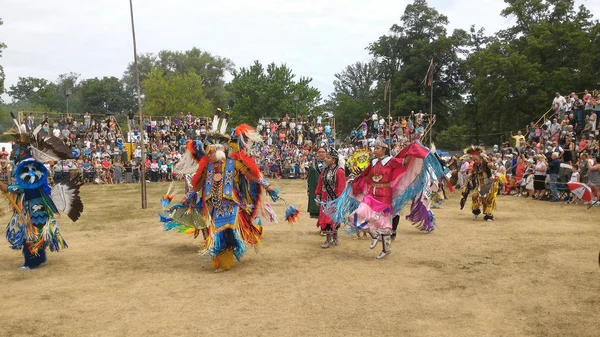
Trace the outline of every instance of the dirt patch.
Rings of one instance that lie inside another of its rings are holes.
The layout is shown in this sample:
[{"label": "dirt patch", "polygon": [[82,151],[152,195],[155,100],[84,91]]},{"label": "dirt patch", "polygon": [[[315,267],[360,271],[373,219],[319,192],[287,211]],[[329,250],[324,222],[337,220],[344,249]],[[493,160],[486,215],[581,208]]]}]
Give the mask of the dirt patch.
[{"label": "dirt patch", "polygon": [[[0,336],[196,336],[200,335],[291,336],[322,335],[337,336],[596,336],[600,328],[600,269],[597,262],[600,245],[600,206],[588,210],[582,206],[542,202],[513,197],[500,197],[495,222],[472,221],[469,210],[459,211],[457,194],[435,211],[438,228],[430,234],[422,234],[402,220],[391,256],[381,261],[375,259],[377,251],[368,249],[369,242],[341,234],[340,246],[325,250],[319,247],[323,239],[316,231],[315,221],[303,214],[300,224],[290,225],[282,221],[284,205],[274,205],[281,222],[266,225],[263,246],[258,254],[251,250],[230,272],[213,274],[210,260],[196,256],[199,242],[181,234],[162,231],[155,215],[167,184],[148,184],[148,210],[140,210],[139,189],[134,185],[86,186],[82,192],[86,211],[77,224],[61,219],[59,225],[70,247],[59,253],[49,253],[47,264],[38,270],[26,272],[16,271],[22,262],[20,252],[11,250],[5,245],[0,251]],[[286,199],[302,210],[306,210],[306,187],[304,181],[273,181],[283,192]],[[0,220],[6,223],[9,217],[6,213]]]}]

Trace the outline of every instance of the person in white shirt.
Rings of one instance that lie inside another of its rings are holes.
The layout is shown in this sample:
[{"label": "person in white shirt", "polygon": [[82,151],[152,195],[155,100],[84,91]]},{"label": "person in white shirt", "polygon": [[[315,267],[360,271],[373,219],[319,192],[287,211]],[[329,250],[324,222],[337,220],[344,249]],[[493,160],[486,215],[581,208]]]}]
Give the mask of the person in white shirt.
[{"label": "person in white shirt", "polygon": [[[574,97],[575,93],[573,91],[570,95],[566,105],[565,104],[564,109],[565,115],[567,115],[568,117],[569,113],[573,110],[573,107],[575,103],[575,99]],[[558,117],[561,118],[561,116]]]},{"label": "person in white shirt", "polygon": [[552,105],[552,109],[557,113],[559,113],[562,111],[564,111],[564,107],[567,103],[565,98],[562,96],[561,96],[559,92],[556,92],[556,96],[553,101]]},{"label": "person in white shirt", "polygon": [[590,122],[592,127],[591,130],[594,135],[598,134],[597,133],[597,114],[595,110],[592,110],[589,119],[590,117]]},{"label": "person in white shirt", "polygon": [[375,145],[373,145],[375,141],[375,137],[374,139],[372,136],[367,139],[368,145],[369,147],[373,147]]},{"label": "person in white shirt", "polygon": [[419,111],[415,116],[415,122],[417,126],[418,126],[422,125],[423,121],[423,119],[425,115],[420,109]]},{"label": "person in white shirt", "polygon": [[551,149],[550,147],[548,148],[552,150],[550,151],[553,152],[557,152],[559,155],[559,157],[563,157],[562,156],[564,152],[564,149],[560,146],[559,146],[557,141],[553,141],[552,145],[554,146]]},{"label": "person in white shirt", "polygon": [[134,157],[134,158],[138,159],[138,163],[139,165],[139,160],[141,160],[141,148],[137,147],[134,151],[133,153]]},{"label": "person in white shirt", "polygon": [[550,126],[550,135],[553,140],[558,138],[560,134],[561,126],[558,122],[558,118],[554,118],[552,123]]}]

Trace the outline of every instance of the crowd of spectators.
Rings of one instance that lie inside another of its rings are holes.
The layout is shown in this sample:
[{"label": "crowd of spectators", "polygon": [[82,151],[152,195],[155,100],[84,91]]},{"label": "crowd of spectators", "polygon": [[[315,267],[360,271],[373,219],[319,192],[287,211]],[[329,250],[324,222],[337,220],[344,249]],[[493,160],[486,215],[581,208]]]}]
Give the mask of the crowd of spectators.
[{"label": "crowd of spectators", "polygon": [[[149,118],[144,121],[145,133],[146,157],[142,162],[141,151],[141,136],[133,113],[129,113],[126,120],[119,125],[115,116],[85,114],[77,118],[68,113],[51,120],[46,113],[40,119],[43,129],[62,139],[72,149],[75,159],[46,163],[53,182],[65,181],[79,174],[86,183],[137,183],[140,178],[140,165],[145,165],[149,182],[177,180],[172,167],[184,154],[186,141],[190,139],[203,139],[210,128],[212,120],[181,113],[175,117]],[[600,197],[600,165],[597,122],[597,113],[600,109],[600,95],[592,95],[586,91],[581,99],[573,92],[567,100],[557,92],[550,113],[537,123],[532,123],[512,137],[512,144],[508,142],[492,148],[488,155],[496,170],[505,171],[509,181],[503,192],[537,199],[558,201],[561,187],[570,181],[586,183],[591,187],[596,197]],[[367,114],[361,123],[344,140],[336,140],[335,120],[328,114],[304,120],[300,117],[292,118],[287,115],[278,119],[259,118],[256,128],[264,140],[252,153],[265,175],[271,178],[304,179],[314,158],[315,149],[321,145],[336,146],[344,159],[360,148],[371,148],[379,137],[385,138],[395,154],[406,144],[424,135],[436,118],[420,111],[404,117],[388,119],[373,113]],[[462,187],[468,176],[470,158],[451,158],[458,173],[458,187]],[[3,149],[0,153],[0,171],[4,180],[11,168],[7,150]],[[36,126],[36,117],[30,114],[22,121],[30,127]],[[568,195],[565,200],[572,202],[574,196]],[[131,159],[126,148],[131,148]]]},{"label": "crowd of spectators", "polygon": [[[600,110],[600,94],[591,95],[586,89],[581,98],[575,93],[571,93],[567,100],[557,92],[551,108],[547,114],[537,122],[533,121],[525,128],[525,132],[518,131],[516,135],[512,135],[512,143],[506,142],[500,147],[495,145],[488,155],[495,168],[506,172],[509,182],[504,188],[504,194],[511,194],[523,197],[556,202],[561,201],[585,203],[570,192],[568,182],[577,182],[585,184],[592,190],[593,200],[600,200],[600,157],[598,140],[597,115]],[[457,160],[458,180],[459,188],[466,182],[470,168],[470,159],[466,156]]]},{"label": "crowd of spectators", "polygon": [[435,121],[435,115],[430,116],[420,111],[416,114],[412,110],[410,115],[394,118],[388,118],[388,123],[383,116],[379,116],[377,112],[367,113],[360,125],[355,129],[350,132],[348,140],[353,147],[364,148],[371,148],[376,140],[380,137],[385,138],[388,143],[391,141],[391,146],[399,145],[403,146],[414,139],[422,137]]},{"label": "crowd of spectators", "polygon": [[[142,133],[138,130],[136,116],[130,112],[120,126],[115,116],[86,114],[78,116],[65,114],[52,119],[45,113],[38,121],[33,114],[24,116],[22,128],[31,127],[41,123],[44,130],[63,140],[72,150],[75,159],[46,163],[52,183],[70,179],[76,175],[81,175],[86,183],[132,183],[139,182],[142,159],[140,146]],[[263,138],[263,143],[253,152],[258,163],[269,176],[281,178],[305,178],[309,164],[312,160],[313,145],[325,142],[333,145],[335,132],[333,119],[327,115],[310,118],[306,121],[286,115],[285,118],[268,120],[264,118],[259,119],[256,128]],[[173,173],[173,166],[181,157],[185,150],[185,145],[188,139],[204,139],[211,126],[212,119],[193,116],[189,113],[181,113],[175,117],[149,118],[143,122],[146,148],[146,157],[144,161],[148,182],[167,181],[178,178]],[[0,155],[0,172],[5,180],[10,170],[10,162],[5,150],[6,155]],[[128,147],[131,147],[131,159],[128,153]]]},{"label": "crowd of spectators", "polygon": [[[72,150],[75,159],[46,163],[52,182],[66,181],[77,175],[81,176],[85,183],[136,183],[140,180],[141,150],[141,135],[134,112],[129,112],[125,120],[119,123],[114,115],[95,115],[88,113],[78,116],[69,113],[51,117],[46,113],[36,116],[30,114],[23,116],[22,128],[34,127],[40,122],[44,130],[63,140]],[[304,179],[313,160],[316,147],[324,145],[339,147],[342,155],[346,158],[359,148],[371,147],[377,137],[387,135],[385,118],[378,117],[377,113],[368,114],[363,122],[343,141],[336,140],[335,121],[331,113],[305,119],[301,117],[292,118],[286,114],[284,118],[273,119],[261,118],[257,121],[256,128],[264,140],[252,153],[265,174],[271,178]],[[190,139],[203,139],[211,127],[212,119],[192,116],[183,112],[174,117],[148,118],[143,122],[146,148],[146,157],[143,162],[146,168],[148,182],[178,180],[173,173],[173,166],[181,157],[185,150],[186,141]],[[393,146],[398,147],[423,132],[426,114],[413,112],[410,116],[390,121]],[[0,154],[0,172],[5,180],[10,169],[10,164],[7,153],[2,160]]]}]

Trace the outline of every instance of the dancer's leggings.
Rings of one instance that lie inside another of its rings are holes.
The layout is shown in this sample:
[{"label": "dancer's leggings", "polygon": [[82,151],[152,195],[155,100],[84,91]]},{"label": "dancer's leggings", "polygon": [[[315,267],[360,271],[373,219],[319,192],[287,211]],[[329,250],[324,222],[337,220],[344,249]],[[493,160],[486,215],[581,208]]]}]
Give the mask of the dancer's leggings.
[{"label": "dancer's leggings", "polygon": [[35,255],[30,252],[28,247],[29,243],[24,243],[26,244],[23,244],[22,252],[24,257],[24,266],[26,266],[32,269],[37,268],[43,263],[46,262],[46,255],[44,247],[38,250],[38,255]]},{"label": "dancer's leggings", "polygon": [[392,237],[394,237],[396,236],[396,232],[400,219],[400,214],[399,216],[398,214],[394,216],[392,220]]}]

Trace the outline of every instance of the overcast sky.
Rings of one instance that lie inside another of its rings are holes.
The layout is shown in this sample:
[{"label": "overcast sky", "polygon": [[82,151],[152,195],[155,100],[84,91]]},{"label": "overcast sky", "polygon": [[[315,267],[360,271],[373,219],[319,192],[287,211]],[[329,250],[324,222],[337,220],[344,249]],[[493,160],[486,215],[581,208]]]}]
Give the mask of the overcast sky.
[{"label": "overcast sky", "polygon": [[[407,4],[413,2],[405,0],[210,0],[134,0],[134,8],[138,53],[157,52],[164,49],[185,51],[195,46],[211,53],[232,59],[238,67],[250,65],[253,61],[285,63],[298,75],[312,77],[313,83],[326,97],[333,89],[334,74],[353,62],[369,60],[367,45],[386,33],[393,24],[398,22]],[[0,28],[0,40],[8,45],[0,62],[6,74],[5,88],[15,84],[19,77],[39,77],[54,80],[62,73],[73,72],[81,74],[82,78],[109,76],[121,77],[127,65],[133,58],[129,5],[128,0],[0,0],[0,17],[5,22]],[[449,18],[449,32],[456,28],[468,30],[471,24],[485,28],[489,34],[512,25],[512,20],[501,17],[499,12],[506,6],[502,0],[430,0],[428,4]],[[584,3],[592,12],[599,7],[600,0],[576,0],[577,5]]]}]

